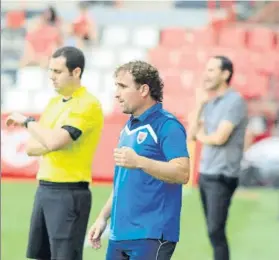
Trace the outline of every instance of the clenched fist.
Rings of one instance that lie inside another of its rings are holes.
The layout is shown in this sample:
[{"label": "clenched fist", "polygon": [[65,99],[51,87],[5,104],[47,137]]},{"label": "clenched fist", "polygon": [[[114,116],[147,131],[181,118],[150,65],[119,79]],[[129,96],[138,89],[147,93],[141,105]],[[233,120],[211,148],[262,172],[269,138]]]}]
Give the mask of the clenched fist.
[{"label": "clenched fist", "polygon": [[120,148],[116,148],[114,151],[114,157],[115,163],[118,167],[119,166],[127,168],[138,168],[139,161],[140,157],[132,148],[126,147],[122,147]]}]

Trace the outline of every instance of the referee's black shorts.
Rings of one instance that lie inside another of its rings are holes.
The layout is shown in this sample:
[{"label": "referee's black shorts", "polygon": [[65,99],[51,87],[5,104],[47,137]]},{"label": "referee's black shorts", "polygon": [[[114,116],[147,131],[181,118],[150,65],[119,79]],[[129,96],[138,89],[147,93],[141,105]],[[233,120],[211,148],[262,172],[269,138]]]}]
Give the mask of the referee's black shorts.
[{"label": "referee's black shorts", "polygon": [[28,246],[27,251],[27,258],[35,259],[54,260],[82,260],[84,242],[91,206],[91,193],[86,182],[74,183],[54,183],[41,181],[36,193],[31,220]]}]

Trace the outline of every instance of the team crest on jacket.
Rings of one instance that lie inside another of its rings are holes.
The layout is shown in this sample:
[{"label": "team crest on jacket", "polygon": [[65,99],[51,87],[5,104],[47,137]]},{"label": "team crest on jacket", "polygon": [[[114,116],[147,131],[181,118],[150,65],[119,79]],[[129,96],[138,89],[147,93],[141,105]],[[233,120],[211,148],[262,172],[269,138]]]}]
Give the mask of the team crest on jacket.
[{"label": "team crest on jacket", "polygon": [[149,133],[145,132],[139,131],[138,135],[137,136],[137,143],[140,144],[144,142],[148,134]]}]

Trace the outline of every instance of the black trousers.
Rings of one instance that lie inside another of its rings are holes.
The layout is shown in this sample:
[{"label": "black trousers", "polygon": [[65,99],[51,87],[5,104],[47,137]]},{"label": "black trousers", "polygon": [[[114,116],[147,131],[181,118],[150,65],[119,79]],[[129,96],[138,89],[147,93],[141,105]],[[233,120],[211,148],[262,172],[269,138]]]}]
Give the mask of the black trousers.
[{"label": "black trousers", "polygon": [[116,241],[110,240],[108,246],[106,260],[170,260],[173,254],[176,247],[176,242],[172,242],[160,239],[139,239],[135,240],[128,240]]},{"label": "black trousers", "polygon": [[27,258],[47,260],[83,260],[83,248],[91,205],[91,193],[88,187],[88,183],[81,182],[77,183],[54,183],[41,181],[36,193],[31,220],[28,245],[27,254]]},{"label": "black trousers", "polygon": [[200,195],[206,221],[208,234],[214,253],[214,260],[230,260],[229,248],[227,239],[226,234],[226,224],[229,208],[231,203],[231,199],[238,185],[238,178],[233,178],[227,177],[223,175],[213,175],[200,174],[199,183]]}]

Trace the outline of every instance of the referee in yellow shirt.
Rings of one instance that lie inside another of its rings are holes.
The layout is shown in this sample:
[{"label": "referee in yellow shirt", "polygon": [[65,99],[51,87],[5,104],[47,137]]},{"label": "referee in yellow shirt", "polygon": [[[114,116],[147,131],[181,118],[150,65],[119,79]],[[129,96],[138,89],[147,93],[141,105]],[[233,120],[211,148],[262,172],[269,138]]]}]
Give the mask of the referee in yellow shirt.
[{"label": "referee in yellow shirt", "polygon": [[27,153],[31,156],[42,156],[38,174],[39,186],[36,193],[31,220],[27,257],[32,259],[49,260],[82,260],[84,239],[86,232],[91,205],[91,193],[89,189],[89,183],[91,179],[91,166],[93,157],[100,138],[103,125],[103,114],[100,104],[97,99],[81,86],[81,78],[85,64],[84,54],[79,49],[72,47],[62,47],[52,55],[49,66],[51,78],[56,91],[59,95],[50,101],[38,123],[32,118],[16,113],[11,114],[7,120],[7,126],[21,126],[26,128],[31,136],[27,146]]}]

